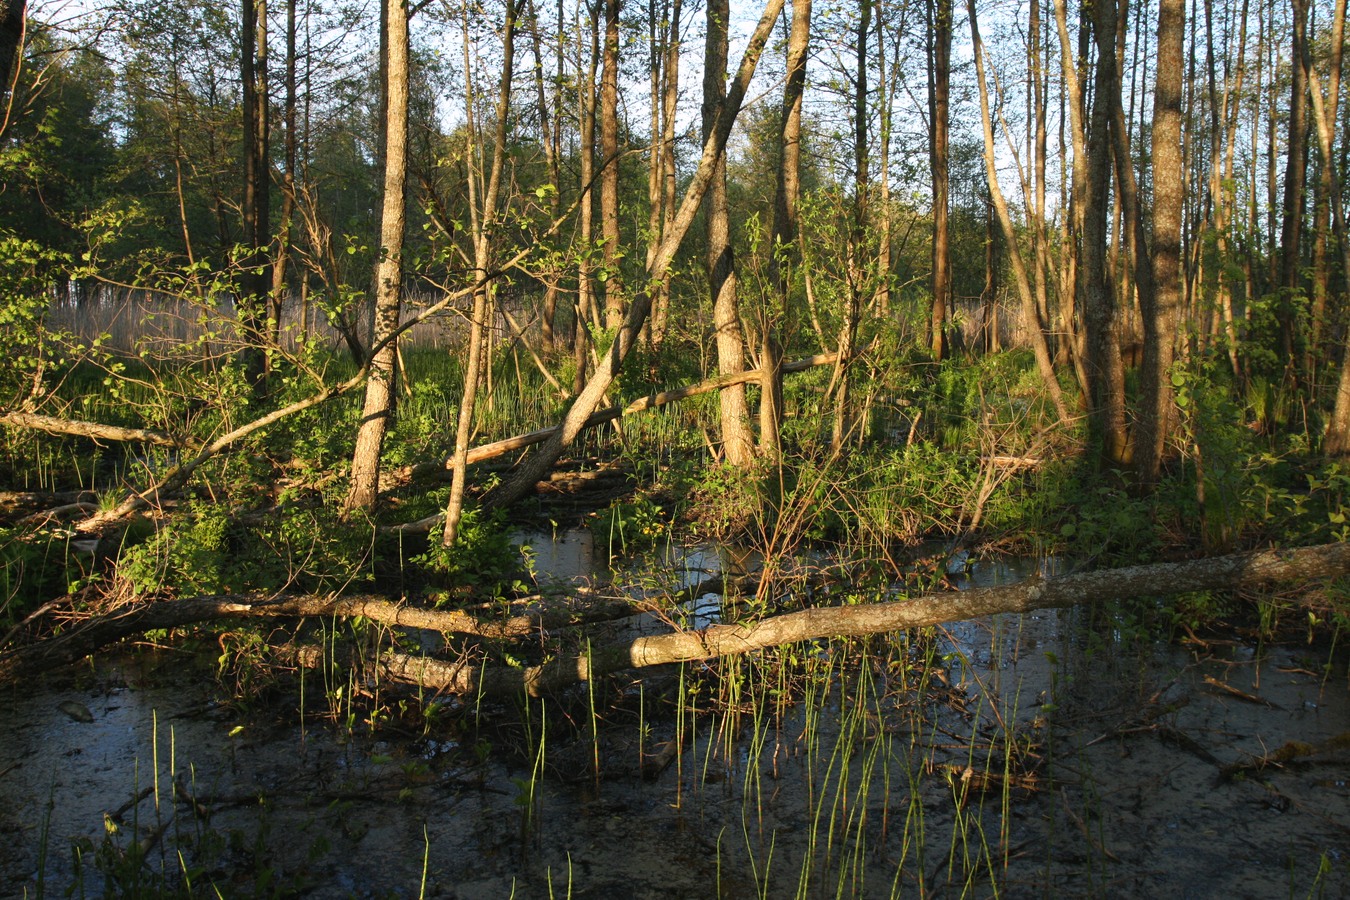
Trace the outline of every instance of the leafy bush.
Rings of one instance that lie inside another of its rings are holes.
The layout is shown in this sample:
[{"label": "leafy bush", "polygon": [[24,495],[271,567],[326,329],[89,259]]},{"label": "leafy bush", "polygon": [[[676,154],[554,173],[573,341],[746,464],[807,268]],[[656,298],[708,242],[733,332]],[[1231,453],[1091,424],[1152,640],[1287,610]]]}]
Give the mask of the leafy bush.
[{"label": "leafy bush", "polygon": [[422,566],[439,581],[453,587],[466,587],[489,590],[495,593],[516,579],[521,565],[521,556],[513,542],[501,511],[485,517],[479,509],[467,509],[461,518],[456,543],[448,548],[434,538],[426,552],[412,558],[412,562]]}]

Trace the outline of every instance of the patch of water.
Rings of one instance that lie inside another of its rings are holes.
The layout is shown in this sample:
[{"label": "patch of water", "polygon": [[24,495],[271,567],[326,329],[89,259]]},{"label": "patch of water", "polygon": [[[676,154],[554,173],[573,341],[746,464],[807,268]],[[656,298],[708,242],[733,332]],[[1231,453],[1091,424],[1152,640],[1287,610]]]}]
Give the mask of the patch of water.
[{"label": "patch of water", "polygon": [[[180,851],[201,890],[251,897],[266,884],[314,897],[671,897],[963,895],[984,896],[1350,896],[1350,680],[1343,661],[1301,645],[1124,645],[1096,634],[1085,612],[1068,610],[950,624],[936,647],[941,670],[922,697],[881,659],[870,691],[885,693],[872,712],[866,687],[837,681],[821,686],[815,711],[793,706],[771,714],[692,718],[688,735],[652,712],[674,676],[653,674],[641,689],[621,678],[604,691],[601,734],[590,732],[586,693],[532,702],[532,726],[477,727],[472,712],[459,707],[460,727],[409,732],[397,722],[345,738],[340,700],[309,675],[303,720],[295,697],[282,700],[283,719],[273,725],[232,712],[203,668],[169,654],[101,659],[87,672],[0,694],[0,717],[10,725],[0,758],[0,895],[32,896],[41,876],[52,895],[77,886],[96,896],[104,883],[92,860],[112,821],[123,849],[131,835],[150,843],[146,863],[123,876],[180,883]],[[975,584],[1017,578],[1041,564],[975,562],[962,568]],[[694,580],[732,565],[711,550],[683,562]],[[482,719],[511,720],[503,709],[484,709]],[[576,546],[551,559],[584,559]],[[709,708],[708,699],[692,693],[684,703]],[[658,775],[643,763],[665,757]]]}]

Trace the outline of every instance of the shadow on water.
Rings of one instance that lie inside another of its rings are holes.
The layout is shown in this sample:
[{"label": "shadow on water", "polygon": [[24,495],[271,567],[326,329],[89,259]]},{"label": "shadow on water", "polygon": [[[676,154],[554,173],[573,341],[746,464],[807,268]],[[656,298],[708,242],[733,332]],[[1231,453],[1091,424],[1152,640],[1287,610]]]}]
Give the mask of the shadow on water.
[{"label": "shadow on water", "polygon": [[[1350,892],[1350,721],[1345,664],[1317,647],[1221,641],[1177,647],[1134,635],[1086,609],[984,619],[847,645],[826,642],[721,663],[717,680],[693,666],[512,707],[443,705],[418,729],[399,719],[372,729],[335,724],[334,689],[308,678],[303,722],[292,699],[276,724],[216,702],[221,693],[201,662],[163,653],[100,659],[95,668],[0,696],[8,737],[0,745],[0,895],[152,892],[162,886],[230,897],[293,892],[315,897],[470,897],[1179,896],[1344,896]],[[533,543],[536,570],[594,582],[607,579],[583,535]],[[710,547],[657,560],[683,586],[742,563]],[[996,583],[1032,575],[1041,562],[965,560],[951,576],[968,584]],[[717,619],[716,597],[697,599],[696,625]]]}]

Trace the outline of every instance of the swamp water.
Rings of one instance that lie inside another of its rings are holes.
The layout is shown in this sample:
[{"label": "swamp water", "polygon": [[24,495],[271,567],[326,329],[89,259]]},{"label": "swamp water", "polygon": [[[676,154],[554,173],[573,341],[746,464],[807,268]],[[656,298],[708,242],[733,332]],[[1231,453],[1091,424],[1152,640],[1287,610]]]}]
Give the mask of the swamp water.
[{"label": "swamp water", "polygon": [[[574,696],[470,709],[441,697],[420,729],[397,717],[372,729],[343,718],[342,684],[305,675],[303,718],[293,695],[279,702],[276,722],[216,702],[223,694],[199,660],[167,652],[101,658],[90,667],[0,694],[0,897],[195,894],[206,896],[624,898],[973,896],[1250,897],[1350,895],[1350,685],[1343,659],[1305,646],[1218,642],[1181,648],[1093,636],[1086,613],[1078,610],[960,622],[923,639],[805,645],[771,662],[765,657],[722,661],[738,678],[700,679],[697,666],[577,689]],[[593,572],[585,536],[572,535],[555,545],[536,541],[535,570]],[[670,561],[687,584],[720,565],[717,554],[702,550]],[[981,583],[1025,576],[1025,569],[976,562],[966,580]],[[696,627],[716,615],[714,597],[696,601]]]}]

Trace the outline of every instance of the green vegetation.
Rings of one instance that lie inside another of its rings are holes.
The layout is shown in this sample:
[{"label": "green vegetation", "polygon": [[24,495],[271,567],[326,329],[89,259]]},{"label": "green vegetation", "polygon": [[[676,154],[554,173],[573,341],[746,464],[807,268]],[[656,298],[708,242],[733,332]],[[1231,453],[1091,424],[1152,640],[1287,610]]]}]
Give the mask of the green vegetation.
[{"label": "green vegetation", "polygon": [[[1189,21],[1182,4],[917,4],[769,5],[741,61],[725,59],[723,28],[753,11],[624,4],[240,4],[133,0],[60,18],[49,5],[7,4],[0,42],[0,677],[125,639],[117,623],[162,616],[156,643],[210,645],[215,675],[241,711],[282,695],[345,742],[392,732],[441,735],[472,752],[480,786],[493,759],[509,759],[521,846],[539,834],[553,775],[598,783],[615,734],[676,767],[676,803],[710,804],[715,783],[741,808],[712,840],[725,896],[999,895],[1019,849],[1008,812],[1054,741],[1060,698],[1051,690],[1037,712],[973,683],[969,644],[940,629],[862,639],[804,639],[617,687],[596,675],[634,661],[616,637],[647,626],[706,642],[711,620],[753,627],[782,614],[869,610],[954,586],[974,558],[1016,554],[1074,571],[1348,540],[1350,528],[1350,241],[1340,206],[1346,165],[1340,80],[1344,9],[1310,17],[1308,4]],[[1350,610],[1345,580],[1093,604],[1077,622],[1085,652],[1120,661],[1147,644],[1234,630],[1262,645],[1289,633],[1339,649]],[[248,859],[256,893],[286,895],[316,886],[310,871],[272,871],[265,815],[255,831],[199,829],[188,854],[149,859],[135,825],[77,846],[76,868],[114,895],[205,894],[220,871]],[[589,537],[597,584],[561,583],[537,567],[542,534]],[[807,850],[788,864],[778,851],[775,815],[792,819]],[[801,793],[780,802],[764,773],[789,757]],[[706,38],[706,78],[699,98],[679,63]],[[1195,86],[1182,94],[1177,57],[1188,45]],[[428,774],[408,759],[399,801]],[[950,67],[954,38],[976,64]]]}]

